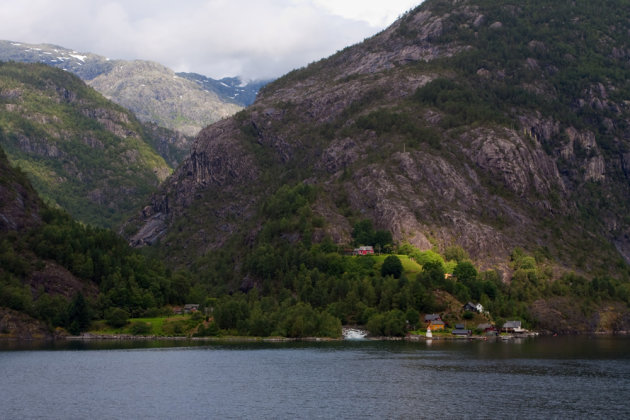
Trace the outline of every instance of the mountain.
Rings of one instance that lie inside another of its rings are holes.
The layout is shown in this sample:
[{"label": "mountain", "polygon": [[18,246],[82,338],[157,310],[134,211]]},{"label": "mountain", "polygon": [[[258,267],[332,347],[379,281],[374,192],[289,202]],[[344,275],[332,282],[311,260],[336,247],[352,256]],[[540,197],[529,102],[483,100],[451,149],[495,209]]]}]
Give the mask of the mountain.
[{"label": "mountain", "polygon": [[484,269],[496,269],[507,282],[514,272],[513,253],[518,248],[549,262],[551,278],[572,269],[580,273],[627,275],[630,258],[630,111],[627,100],[630,95],[630,45],[628,41],[630,11],[627,1],[586,2],[467,0],[427,0],[381,33],[328,58],[292,72],[262,88],[254,104],[234,116],[205,128],[196,138],[189,158],[168,178],[141,213],[127,225],[130,241],[138,246],[153,244],[156,251],[178,264],[189,265],[229,249],[236,250],[234,282],[257,276],[252,268],[242,264],[266,230],[269,200],[298,183],[314,186],[317,196],[307,212],[318,221],[300,234],[283,234],[292,243],[306,238],[316,243],[328,238],[337,244],[350,244],[355,223],[368,219],[377,228],[391,232],[396,243],[408,242],[421,250],[461,247]]},{"label": "mountain", "polygon": [[[40,287],[55,289],[58,294],[71,293],[83,290],[83,284],[70,273],[52,262],[39,264],[36,270],[31,270],[32,254],[19,255],[20,251],[19,240],[26,231],[40,227],[43,223],[41,212],[46,207],[33,188],[24,173],[11,167],[4,152],[0,150],[0,278],[0,337],[6,335],[22,338],[38,338],[49,337],[53,335],[43,322],[34,319],[23,312],[31,288],[36,290]],[[25,273],[31,271],[27,281],[13,278],[13,273]],[[28,287],[29,293],[25,292]]]},{"label": "mountain", "polygon": [[211,91],[223,98],[228,98],[240,106],[245,107],[253,103],[259,90],[270,81],[253,81],[245,84],[240,78],[234,77],[228,77],[217,80],[195,73],[180,72],[176,75],[195,82],[205,90]]},{"label": "mountain", "polygon": [[167,128],[176,130],[188,136],[194,136],[200,129],[213,122],[233,114],[253,101],[257,91],[263,83],[255,82],[244,84],[237,78],[228,78],[217,81],[200,75],[184,73],[178,76],[171,70],[157,63],[138,60],[133,61],[113,60],[91,53],[81,53],[58,46],[47,44],[28,44],[10,41],[0,41],[0,60],[33,63],[43,63],[74,73],[111,100],[134,111],[142,121],[156,123]]},{"label": "mountain", "polygon": [[108,100],[71,73],[41,64],[0,63],[0,144],[12,163],[27,172],[34,186],[44,199],[65,209],[81,221],[99,226],[110,227],[116,226],[141,204],[173,170],[155,150],[153,145],[168,145],[172,137],[144,127],[132,113]]},{"label": "mountain", "polygon": [[[110,230],[91,227],[74,221],[67,213],[50,207],[39,197],[24,172],[11,166],[4,152],[0,147],[0,339],[42,339],[57,338],[67,334],[64,329],[74,334],[85,331],[93,320],[107,318],[111,312],[122,316],[125,323],[128,316],[143,314],[148,310],[153,312],[169,303],[184,304],[187,278],[181,273],[173,277],[159,261],[148,259],[131,249],[123,239]],[[42,71],[62,72],[48,68]]]},{"label": "mountain", "polygon": [[209,124],[238,112],[242,107],[233,103],[220,98],[216,93],[202,89],[195,83],[187,79],[179,77],[171,70],[157,63],[138,60],[118,63],[109,71],[86,82],[109,99],[133,111],[140,120],[153,122],[161,126],[178,131],[189,136],[194,136],[202,128]]},{"label": "mountain", "polygon": [[42,63],[71,72],[75,74],[84,80],[90,80],[99,75],[108,72],[114,68],[116,62],[95,54],[87,53],[81,53],[58,46],[49,44],[25,44],[25,43],[2,40],[0,42],[0,60],[5,61],[11,61],[27,63]]}]

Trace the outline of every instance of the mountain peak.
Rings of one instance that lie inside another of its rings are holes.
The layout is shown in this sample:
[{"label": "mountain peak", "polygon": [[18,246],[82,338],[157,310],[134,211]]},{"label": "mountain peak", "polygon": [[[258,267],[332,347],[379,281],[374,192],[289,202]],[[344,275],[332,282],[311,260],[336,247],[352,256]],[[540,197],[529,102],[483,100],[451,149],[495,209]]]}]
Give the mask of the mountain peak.
[{"label": "mountain peak", "polygon": [[177,75],[170,69],[158,63],[144,60],[113,60],[91,53],[79,52],[51,44],[29,44],[11,41],[0,41],[0,60],[33,63],[42,63],[74,73],[111,100],[133,111],[142,121],[156,123],[164,127],[178,131],[188,136],[194,136],[205,126],[235,113],[253,101],[258,90],[265,82],[255,83],[242,87],[196,75],[199,80],[189,80],[186,74]]}]

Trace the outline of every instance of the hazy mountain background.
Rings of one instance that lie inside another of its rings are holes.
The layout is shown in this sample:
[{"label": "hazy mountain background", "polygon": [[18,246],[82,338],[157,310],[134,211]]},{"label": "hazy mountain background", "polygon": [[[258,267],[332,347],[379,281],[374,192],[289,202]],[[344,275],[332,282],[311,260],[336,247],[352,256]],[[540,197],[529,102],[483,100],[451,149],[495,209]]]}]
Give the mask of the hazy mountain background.
[{"label": "hazy mountain background", "polygon": [[131,61],[113,60],[91,53],[82,53],[59,46],[44,44],[33,45],[14,41],[0,41],[0,60],[33,63],[44,63],[74,73],[109,99],[133,111],[141,121],[154,123],[189,136],[194,136],[205,126],[231,115],[254,101],[258,89],[266,82],[256,82],[246,83],[237,78],[228,78],[216,80],[194,73],[186,73],[176,74],[166,67],[154,62],[138,60]]}]

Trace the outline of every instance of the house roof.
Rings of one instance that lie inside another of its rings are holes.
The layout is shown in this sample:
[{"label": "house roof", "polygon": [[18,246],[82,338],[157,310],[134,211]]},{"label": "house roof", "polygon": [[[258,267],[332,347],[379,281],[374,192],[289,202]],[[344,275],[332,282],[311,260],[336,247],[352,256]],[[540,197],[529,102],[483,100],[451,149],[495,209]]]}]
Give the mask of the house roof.
[{"label": "house roof", "polygon": [[476,328],[481,330],[490,329],[488,328],[493,328],[493,325],[489,323],[481,323],[483,324],[478,324]]},{"label": "house roof", "polygon": [[424,318],[425,322],[435,321],[436,320],[440,320],[441,318],[439,314],[426,314]]},{"label": "house roof", "polygon": [[521,326],[521,321],[508,321],[503,324],[503,328],[520,328]]},{"label": "house roof", "polygon": [[463,307],[464,308],[469,308],[473,310],[477,310],[481,307],[482,308],[484,307],[482,305],[478,303],[476,304],[471,302],[467,302]]}]

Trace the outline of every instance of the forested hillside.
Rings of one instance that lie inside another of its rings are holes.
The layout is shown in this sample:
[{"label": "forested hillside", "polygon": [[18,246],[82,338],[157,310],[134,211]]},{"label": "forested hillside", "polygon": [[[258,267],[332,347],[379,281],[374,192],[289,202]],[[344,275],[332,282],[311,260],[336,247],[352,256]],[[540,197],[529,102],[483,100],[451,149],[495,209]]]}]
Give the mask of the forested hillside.
[{"label": "forested hillside", "polygon": [[[624,300],[628,271],[630,219],[628,107],[626,100],[630,79],[627,2],[520,2],[427,0],[380,34],[318,62],[292,72],[263,88],[255,104],[231,118],[210,126],[197,137],[190,156],[152,198],[149,205],[125,229],[136,246],[151,245],[152,251],[177,265],[191,266],[202,284],[224,287],[226,291],[246,290],[296,275],[291,264],[302,259],[282,252],[282,243],[295,253],[303,242],[307,252],[328,241],[340,250],[352,246],[354,225],[368,219],[376,230],[392,232],[392,248],[407,243],[419,252],[444,253],[453,246],[463,249],[480,272],[492,271],[504,283],[518,288],[512,306],[542,323],[549,308],[557,308],[565,315],[574,309],[570,299],[561,303],[559,298],[599,284],[593,278],[612,280],[611,295]],[[276,223],[265,212],[268,199],[301,182],[316,190],[316,198],[292,217],[303,218],[312,213],[313,225],[287,223],[288,215]],[[269,228],[280,234],[280,244],[269,244]],[[522,268],[519,255],[529,256]],[[559,295],[550,294],[554,284]]]},{"label": "forested hillside", "polygon": [[[144,127],[130,112],[107,100],[100,94],[87,86],[78,78],[67,72],[39,64],[0,63],[0,142],[11,162],[25,171],[42,198],[66,210],[80,221],[98,226],[113,228],[139,207],[146,197],[173,171],[153,147],[163,144],[168,157],[170,137],[164,133]],[[176,149],[169,154],[177,154]]]},{"label": "forested hillside", "polygon": [[[83,299],[54,312],[66,316],[55,320],[35,312],[40,298],[28,281],[41,263],[11,263],[3,267],[3,296],[17,296],[22,308],[49,323],[80,331],[88,327],[77,316],[76,306],[92,308],[89,320],[130,332],[126,316],[155,314],[182,303],[199,304],[200,314],[174,333],[206,336],[225,335],[339,336],[342,324],[366,326],[372,334],[400,336],[423,329],[422,314],[439,313],[449,326],[464,321],[476,324],[520,319],[525,327],[558,333],[630,331],[630,111],[627,99],[630,95],[630,4],[624,0],[593,2],[466,0],[427,0],[381,33],[267,85],[252,106],[201,131],[189,155],[122,229],[131,244],[142,249],[134,251],[109,232],[83,226],[54,210],[40,210],[37,227],[3,241],[5,261],[20,261],[24,255],[36,255],[34,261],[52,261],[99,290],[82,292]],[[375,255],[352,255],[359,246],[370,246]],[[468,301],[484,306],[480,314],[463,308]],[[121,323],[113,318],[124,310]]]},{"label": "forested hillside", "polygon": [[[183,303],[188,296],[188,279],[185,274],[174,274],[158,261],[148,259],[128,247],[125,241],[112,231],[83,225],[75,221],[66,213],[46,205],[37,195],[23,171],[11,167],[4,152],[0,148],[0,307],[20,312],[40,321],[42,325],[34,334],[43,337],[52,335],[55,327],[64,327],[74,333],[86,330],[93,319],[101,319],[114,308],[124,310],[128,315],[139,315],[171,303]],[[5,331],[0,331],[0,335],[11,333],[22,336],[30,330],[11,331],[3,316],[0,320]]]}]

